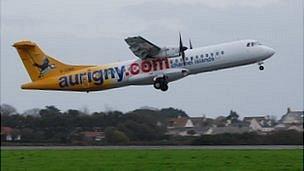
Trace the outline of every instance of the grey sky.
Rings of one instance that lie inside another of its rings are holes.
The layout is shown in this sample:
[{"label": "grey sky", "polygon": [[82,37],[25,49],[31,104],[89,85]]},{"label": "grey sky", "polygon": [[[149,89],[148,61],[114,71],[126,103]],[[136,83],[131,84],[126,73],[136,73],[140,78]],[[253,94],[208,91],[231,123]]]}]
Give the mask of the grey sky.
[{"label": "grey sky", "polygon": [[[237,111],[242,116],[261,115],[265,114],[281,116],[288,106],[294,109],[303,110],[303,0],[179,0],[156,0],[152,1],[144,0],[105,1],[95,0],[88,1],[80,0],[57,0],[47,1],[29,0],[25,1],[9,0],[2,0],[1,5],[1,103],[7,103],[13,105],[21,112],[27,109],[35,107],[41,108],[47,105],[55,105],[64,110],[71,108],[79,109],[83,107],[88,107],[90,111],[102,111],[106,108],[128,111],[144,106],[151,106],[161,108],[170,106],[182,109],[192,116],[200,116],[204,114],[211,117],[226,114],[232,109]],[[16,51],[11,45],[15,41],[26,38],[37,42],[48,55],[53,56],[66,63],[77,64],[102,64],[136,58],[129,50],[124,38],[129,36],[140,35],[158,45],[178,45],[178,31],[182,32],[185,44],[190,36],[194,46],[202,46],[247,38],[256,39],[276,50],[276,54],[265,63],[265,68],[263,72],[259,71],[257,65],[253,65],[194,75],[170,84],[167,92],[156,91],[152,86],[127,87],[105,91],[87,93],[48,91],[26,91],[20,89],[20,85],[30,80]]]}]

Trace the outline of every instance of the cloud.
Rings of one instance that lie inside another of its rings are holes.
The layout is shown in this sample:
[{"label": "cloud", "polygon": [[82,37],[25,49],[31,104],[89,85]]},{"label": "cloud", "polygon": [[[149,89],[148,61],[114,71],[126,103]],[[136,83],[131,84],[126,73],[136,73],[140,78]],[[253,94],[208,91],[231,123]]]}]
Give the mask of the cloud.
[{"label": "cloud", "polygon": [[267,6],[274,4],[282,3],[283,1],[287,1],[285,0],[202,0],[204,1],[200,1],[202,5],[205,5],[209,7],[218,8],[226,8],[238,6],[243,7],[255,7],[255,8]]},{"label": "cloud", "polygon": [[[154,2],[159,1],[159,3],[166,3],[174,5],[200,5],[213,8],[221,8],[240,7],[252,7],[257,8],[267,6],[274,4],[282,3],[288,1],[286,0],[177,0],[154,0]],[[122,5],[130,5],[139,4],[138,1],[132,0],[128,0],[123,2],[125,3],[123,4],[119,4]],[[149,0],[140,1],[143,3],[146,2],[150,2]],[[116,4],[117,6],[119,5],[117,4]]]},{"label": "cloud", "polygon": [[[54,33],[64,35],[69,35],[79,37],[105,37],[120,38],[132,34],[144,32],[151,27],[166,27],[165,29],[173,31],[179,31],[183,29],[183,23],[181,19],[184,14],[180,13],[180,9],[184,6],[194,6],[204,8],[216,8],[223,9],[239,7],[262,7],[280,3],[287,0],[177,0],[156,0],[152,1],[148,0],[126,0],[122,1],[116,0],[92,1],[86,2],[82,0],[66,1],[57,0],[41,2],[39,1],[29,1],[23,5],[16,5],[20,1],[14,0],[3,2],[2,23],[6,30],[15,30],[19,31],[21,27],[24,33],[40,34],[47,34]],[[168,21],[170,21],[170,25],[167,25]],[[133,13],[136,15],[131,15]]]},{"label": "cloud", "polygon": [[227,8],[239,6],[242,7],[262,7],[285,2],[290,1],[294,1],[292,0],[152,0],[154,1],[148,0],[126,0],[122,1],[118,0],[106,0],[102,2],[103,5],[98,7],[105,8],[117,9],[122,8],[128,6],[137,5],[154,2],[155,3],[163,4],[182,5],[201,5],[214,8]]}]

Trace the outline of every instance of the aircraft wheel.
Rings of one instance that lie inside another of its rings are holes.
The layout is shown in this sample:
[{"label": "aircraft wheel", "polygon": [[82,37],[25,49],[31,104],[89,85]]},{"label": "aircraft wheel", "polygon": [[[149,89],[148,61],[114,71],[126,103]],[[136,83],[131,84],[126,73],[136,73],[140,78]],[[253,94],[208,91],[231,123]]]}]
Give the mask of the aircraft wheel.
[{"label": "aircraft wheel", "polygon": [[163,91],[167,91],[168,89],[168,83],[167,85],[166,83],[162,85],[160,89]]},{"label": "aircraft wheel", "polygon": [[160,89],[161,87],[161,83],[159,81],[155,81],[157,82],[154,82],[154,88],[156,89]]},{"label": "aircraft wheel", "polygon": [[261,70],[264,70],[264,66],[260,65],[262,66],[259,66],[260,71]]},{"label": "aircraft wheel", "polygon": [[154,83],[155,84],[153,84],[155,89],[159,89],[163,91],[167,91],[168,89],[168,83],[165,78],[157,78]]}]

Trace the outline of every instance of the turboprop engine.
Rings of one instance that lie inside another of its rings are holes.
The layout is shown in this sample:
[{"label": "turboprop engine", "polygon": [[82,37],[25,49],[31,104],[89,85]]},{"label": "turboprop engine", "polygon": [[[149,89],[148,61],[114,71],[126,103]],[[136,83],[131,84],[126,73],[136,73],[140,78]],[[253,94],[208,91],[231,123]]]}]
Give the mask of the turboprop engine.
[{"label": "turboprop engine", "polygon": [[178,47],[162,47],[158,54],[157,54],[152,57],[166,57],[170,58],[179,56],[180,55],[180,51]]},{"label": "turboprop engine", "polygon": [[[189,74],[189,70],[188,69],[180,68],[169,68],[171,69],[167,69],[160,72],[148,73],[144,73],[130,77],[129,80],[130,81],[134,83],[142,85],[146,85],[157,82],[164,82],[166,83],[180,79],[188,75]],[[150,77],[152,79],[146,79]]]},{"label": "turboprop engine", "polygon": [[166,70],[160,74],[153,78],[154,84],[154,88],[159,89],[163,91],[167,91],[168,87],[168,82],[174,81],[182,78],[188,75],[189,74],[189,70],[188,69],[180,68],[171,68]]},{"label": "turboprop engine", "polygon": [[170,68],[172,69],[168,69],[162,72],[163,73],[159,75],[155,77],[154,77],[153,81],[155,81],[160,78],[163,78],[168,82],[174,81],[182,78],[188,75],[189,74],[189,70],[188,69],[180,68]]}]

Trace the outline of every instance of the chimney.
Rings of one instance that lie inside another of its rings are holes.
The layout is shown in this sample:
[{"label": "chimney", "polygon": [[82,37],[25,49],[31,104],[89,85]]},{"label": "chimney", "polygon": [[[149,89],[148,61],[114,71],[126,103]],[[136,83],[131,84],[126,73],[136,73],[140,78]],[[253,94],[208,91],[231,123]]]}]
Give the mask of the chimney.
[{"label": "chimney", "polygon": [[287,113],[290,113],[291,111],[290,107],[287,108]]}]

